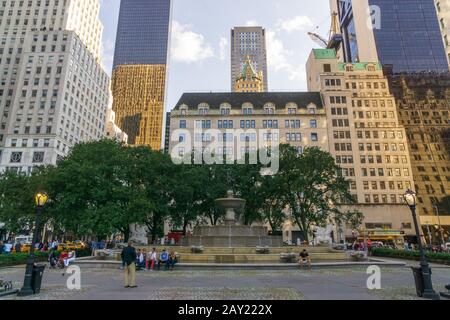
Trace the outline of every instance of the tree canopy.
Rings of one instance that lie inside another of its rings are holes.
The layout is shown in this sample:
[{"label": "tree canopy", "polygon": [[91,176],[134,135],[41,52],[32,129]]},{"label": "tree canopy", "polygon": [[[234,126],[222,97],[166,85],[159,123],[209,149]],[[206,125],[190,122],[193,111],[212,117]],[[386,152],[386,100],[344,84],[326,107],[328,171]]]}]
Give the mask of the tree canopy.
[{"label": "tree canopy", "polygon": [[331,155],[317,148],[306,148],[301,155],[294,148],[287,145],[280,145],[279,173],[271,176],[261,175],[261,166],[254,164],[227,164],[201,165],[189,164],[177,165],[172,162],[170,156],[146,147],[130,147],[108,140],[77,144],[66,157],[53,166],[37,168],[30,176],[6,170],[0,177],[0,221],[4,222],[9,230],[18,232],[31,227],[34,220],[34,193],[45,190],[50,198],[44,212],[44,221],[52,224],[54,229],[80,236],[96,236],[100,238],[117,232],[124,233],[126,240],[130,233],[130,224],[147,225],[151,238],[162,237],[164,222],[168,221],[174,229],[185,232],[196,225],[207,223],[214,225],[220,223],[225,213],[215,206],[214,200],[225,196],[228,190],[233,190],[236,196],[246,200],[246,209],[241,213],[241,220],[244,224],[267,223],[273,231],[281,231],[286,220],[296,223],[307,239],[310,225],[324,225],[328,220],[355,225],[361,222],[362,216],[359,212],[342,211],[340,204],[353,204],[354,200],[349,191],[349,186]]}]

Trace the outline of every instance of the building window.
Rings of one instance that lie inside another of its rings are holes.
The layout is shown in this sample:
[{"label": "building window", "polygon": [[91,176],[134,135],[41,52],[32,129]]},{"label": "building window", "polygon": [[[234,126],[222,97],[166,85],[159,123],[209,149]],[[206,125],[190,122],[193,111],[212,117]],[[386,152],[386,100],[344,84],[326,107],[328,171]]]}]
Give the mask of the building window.
[{"label": "building window", "polygon": [[311,133],[311,141],[316,141],[314,142],[318,141],[318,134],[316,133]]},{"label": "building window", "polygon": [[180,128],[185,129],[186,127],[186,120],[180,120]]},{"label": "building window", "polygon": [[313,128],[317,128],[317,120],[310,120],[310,127]]},{"label": "building window", "polygon": [[13,163],[20,163],[22,158],[22,152],[13,152],[11,153],[10,162]]},{"label": "building window", "polygon": [[44,152],[34,152],[33,155],[33,163],[43,163],[44,159]]}]

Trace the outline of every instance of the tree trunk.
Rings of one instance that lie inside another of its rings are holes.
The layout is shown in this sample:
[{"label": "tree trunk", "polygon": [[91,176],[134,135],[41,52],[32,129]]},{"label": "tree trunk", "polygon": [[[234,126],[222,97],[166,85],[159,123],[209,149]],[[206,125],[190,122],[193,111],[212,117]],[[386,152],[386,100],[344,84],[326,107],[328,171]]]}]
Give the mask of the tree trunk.
[{"label": "tree trunk", "polygon": [[188,221],[185,221],[183,225],[183,236],[186,236],[187,230],[187,225],[189,224]]},{"label": "tree trunk", "polygon": [[130,236],[130,229],[128,228],[126,229],[125,229],[123,233],[124,233],[124,242],[127,243],[128,243]]}]

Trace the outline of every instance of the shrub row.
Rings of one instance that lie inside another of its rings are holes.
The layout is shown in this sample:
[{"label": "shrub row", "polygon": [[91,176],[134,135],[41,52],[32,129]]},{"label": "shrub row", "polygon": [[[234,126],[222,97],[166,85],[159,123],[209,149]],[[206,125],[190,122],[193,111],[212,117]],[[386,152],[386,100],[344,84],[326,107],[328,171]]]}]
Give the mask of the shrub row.
[{"label": "shrub row", "polygon": [[[419,251],[402,250],[398,250],[386,248],[373,248],[372,251],[372,255],[375,256],[385,257],[400,258],[415,260],[420,260],[420,255]],[[450,253],[425,252],[427,259],[431,262],[443,263],[450,264]]]},{"label": "shrub row", "polygon": [[[4,267],[9,266],[25,264],[28,257],[28,253],[13,253],[9,254],[0,254],[0,267]],[[48,259],[49,251],[43,252],[39,251],[35,251],[35,262],[46,262]],[[81,249],[76,251],[76,257],[83,257],[91,255],[91,249]]]}]

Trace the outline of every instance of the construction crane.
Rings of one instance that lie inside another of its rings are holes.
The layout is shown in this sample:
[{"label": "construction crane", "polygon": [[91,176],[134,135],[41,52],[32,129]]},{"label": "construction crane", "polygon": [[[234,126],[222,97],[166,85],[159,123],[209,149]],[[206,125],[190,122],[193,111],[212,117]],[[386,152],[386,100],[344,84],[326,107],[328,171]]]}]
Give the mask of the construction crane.
[{"label": "construction crane", "polygon": [[343,40],[343,38],[339,31],[338,16],[337,12],[333,12],[331,18],[332,18],[330,30],[329,34],[329,38],[330,39],[326,40],[318,34],[313,32],[308,32],[308,34],[313,41],[323,48],[332,49],[338,50]]}]

